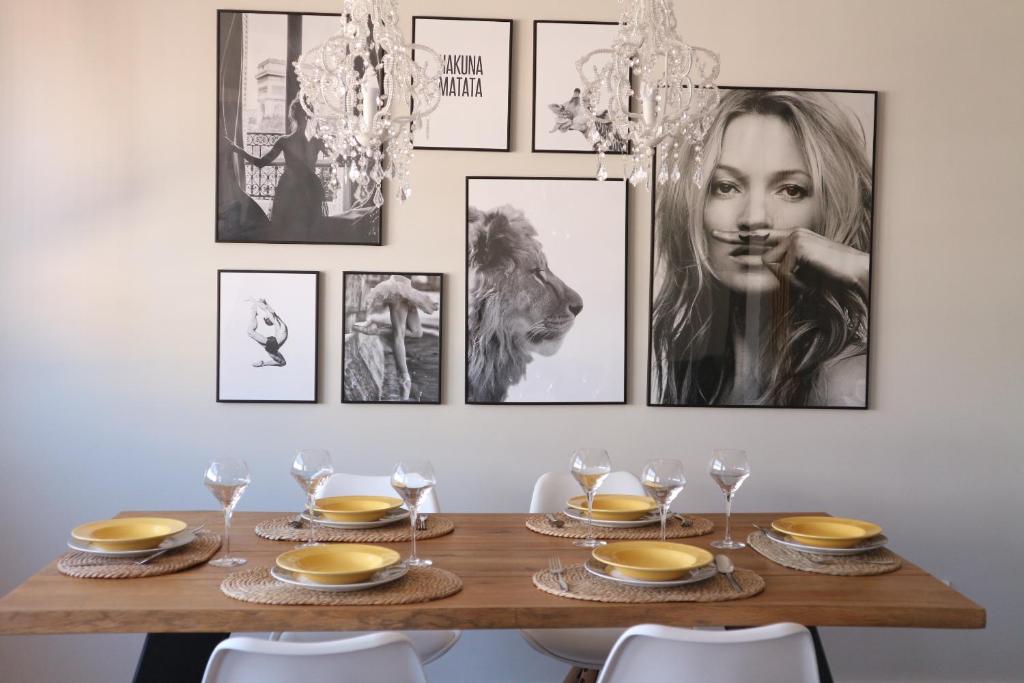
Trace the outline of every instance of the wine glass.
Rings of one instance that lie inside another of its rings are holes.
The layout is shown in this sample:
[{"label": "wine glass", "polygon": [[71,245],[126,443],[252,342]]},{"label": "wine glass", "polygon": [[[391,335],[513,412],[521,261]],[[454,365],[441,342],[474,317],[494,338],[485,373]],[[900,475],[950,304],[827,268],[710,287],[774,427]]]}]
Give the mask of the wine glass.
[{"label": "wine glass", "polygon": [[571,470],[572,474],[583,490],[587,499],[587,535],[585,539],[578,540],[573,544],[580,547],[593,548],[606,544],[605,542],[595,539],[593,535],[592,513],[594,496],[597,489],[612,470],[609,456],[606,450],[597,448],[582,448],[574,451],[571,457]]},{"label": "wine glass", "polygon": [[661,529],[660,540],[666,542],[666,520],[669,509],[673,501],[684,489],[686,481],[682,462],[676,459],[655,459],[646,463],[641,473],[641,481],[646,493],[657,502],[660,514]]},{"label": "wine glass", "polygon": [[410,517],[412,536],[412,549],[411,554],[405,563],[410,566],[430,566],[433,562],[428,559],[418,558],[416,548],[416,536],[419,508],[425,496],[436,484],[436,476],[430,461],[402,461],[397,464],[393,472],[391,482],[392,486],[404,502],[410,513]]},{"label": "wine glass", "polygon": [[296,547],[308,547],[317,545],[316,530],[316,521],[314,512],[315,500],[325,482],[334,472],[330,455],[328,451],[321,449],[303,449],[298,452],[291,465],[291,473],[293,477],[306,494],[306,505],[310,528],[308,542]]},{"label": "wine glass", "polygon": [[208,564],[219,567],[232,567],[244,564],[248,561],[240,557],[230,557],[230,523],[234,508],[250,482],[250,474],[245,461],[235,458],[223,458],[210,463],[204,475],[204,483],[221,505],[224,512],[224,528],[223,547],[221,556],[210,561]]},{"label": "wine glass", "polygon": [[721,549],[739,549],[745,547],[745,543],[733,540],[730,533],[730,521],[732,497],[750,475],[751,469],[744,450],[732,449],[715,449],[709,467],[710,476],[719,486],[725,495],[726,499],[726,518],[725,535],[722,540],[711,541],[710,546]]}]

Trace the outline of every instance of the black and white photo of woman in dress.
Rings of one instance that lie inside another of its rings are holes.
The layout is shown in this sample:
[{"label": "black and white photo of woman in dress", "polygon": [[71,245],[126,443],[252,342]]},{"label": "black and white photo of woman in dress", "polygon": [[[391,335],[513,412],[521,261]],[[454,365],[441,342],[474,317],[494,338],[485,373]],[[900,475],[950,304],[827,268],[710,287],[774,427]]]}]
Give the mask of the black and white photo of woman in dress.
[{"label": "black and white photo of woman in dress", "polygon": [[871,144],[860,121],[873,115],[874,93],[862,93],[861,120],[836,102],[838,98],[826,92],[730,89],[723,94],[704,144],[704,183],[692,183],[692,148],[679,144],[684,179],[656,188],[649,378],[650,405],[818,407],[866,407],[870,247],[872,236],[872,177]]},{"label": "black and white photo of woman in dress", "polygon": [[[277,312],[272,309],[265,299],[255,299],[252,305],[251,321],[248,328],[248,336],[260,346],[269,358],[268,360],[261,358],[252,363],[253,367],[283,367],[288,363],[281,352],[281,348],[287,340],[288,334],[287,326]],[[270,335],[263,335],[260,330],[260,320],[269,328]]]},{"label": "black and white photo of woman in dress", "polygon": [[343,351],[343,402],[397,402],[440,403],[440,316],[442,276],[438,274],[399,274],[346,272],[344,301],[345,335]]}]

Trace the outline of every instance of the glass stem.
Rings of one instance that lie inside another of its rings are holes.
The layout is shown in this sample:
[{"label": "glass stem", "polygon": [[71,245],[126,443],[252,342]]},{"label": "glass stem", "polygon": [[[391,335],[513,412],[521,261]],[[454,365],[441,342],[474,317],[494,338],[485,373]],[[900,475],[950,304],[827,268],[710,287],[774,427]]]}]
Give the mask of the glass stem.
[{"label": "glass stem", "polygon": [[731,511],[732,493],[726,494],[726,509],[725,532],[724,540],[727,542],[731,542],[730,523]]},{"label": "glass stem", "polygon": [[412,550],[410,558],[411,562],[417,560],[417,549],[416,545],[417,539],[417,532],[418,506],[410,506],[411,534],[412,532]]},{"label": "glass stem", "polygon": [[230,557],[230,527],[232,512],[232,508],[229,506],[224,508],[224,527],[223,550],[222,557],[226,558]]},{"label": "glass stem", "polygon": [[660,509],[660,517],[661,531],[660,538],[663,543],[667,540],[666,524],[668,509],[668,505],[659,505]]},{"label": "glass stem", "polygon": [[316,523],[314,515],[314,496],[311,490],[307,495],[307,513],[309,517],[310,525],[309,538],[308,545],[313,545],[317,543],[316,532]]},{"label": "glass stem", "polygon": [[587,500],[588,504],[587,511],[587,542],[591,544],[594,540],[592,520],[593,518],[593,510],[594,490],[587,491]]}]

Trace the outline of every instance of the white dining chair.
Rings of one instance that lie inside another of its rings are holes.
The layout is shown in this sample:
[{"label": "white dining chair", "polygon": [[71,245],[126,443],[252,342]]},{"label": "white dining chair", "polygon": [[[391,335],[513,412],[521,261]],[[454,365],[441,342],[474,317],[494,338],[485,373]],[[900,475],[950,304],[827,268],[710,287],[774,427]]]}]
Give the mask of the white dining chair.
[{"label": "white dining chair", "polygon": [[[386,475],[376,476],[345,473],[336,473],[329,478],[321,490],[320,497],[343,495],[396,495],[390,483],[390,476]],[[423,664],[427,664],[439,658],[454,646],[462,633],[457,630],[413,630],[401,632],[410,642]],[[306,643],[359,637],[371,632],[300,632],[278,632],[267,634],[246,634],[282,642]],[[423,498],[420,508],[420,513],[431,514],[441,511],[435,491],[431,490]]]},{"label": "white dining chair", "polygon": [[818,683],[819,677],[812,637],[807,627],[792,623],[780,623],[754,628],[718,631],[697,630],[648,624],[630,627],[614,645],[596,683],[631,683],[642,680],[665,681],[700,681],[704,683]]},{"label": "white dining chair", "polygon": [[[542,654],[583,669],[600,669],[613,646],[626,629],[620,628],[569,628],[565,629],[526,629],[519,631],[529,645]],[[547,472],[539,477],[535,484],[530,505],[530,513],[559,512],[565,510],[567,499],[580,494],[580,487],[569,472]],[[644,495],[643,487],[636,476],[627,471],[616,471],[610,473],[599,488],[598,493],[610,493]]]},{"label": "white dining chair", "polygon": [[408,639],[397,633],[376,633],[355,638],[314,643],[290,643],[243,637],[228,638],[217,645],[208,662],[202,683],[292,683],[296,681],[317,681],[325,683],[427,683],[421,662]]}]

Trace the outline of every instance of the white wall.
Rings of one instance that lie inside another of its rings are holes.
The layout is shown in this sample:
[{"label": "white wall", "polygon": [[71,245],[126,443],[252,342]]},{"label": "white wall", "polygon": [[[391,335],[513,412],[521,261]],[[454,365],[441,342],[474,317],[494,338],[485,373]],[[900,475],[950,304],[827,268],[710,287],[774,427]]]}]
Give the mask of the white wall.
[{"label": "white wall", "polygon": [[[346,470],[381,473],[412,447],[431,457],[441,477],[441,494],[449,510],[522,510],[538,473],[560,467],[581,433],[609,448],[618,466],[636,469],[653,454],[680,456],[695,475],[684,500],[691,510],[719,510],[721,499],[699,472],[712,446],[741,445],[752,453],[755,474],[738,498],[738,510],[826,510],[880,521],[901,551],[989,608],[989,629],[971,632],[831,629],[824,632],[834,670],[844,681],[1020,680],[1024,593],[1019,586],[1022,445],[1020,387],[1024,378],[1019,233],[1024,169],[1021,128],[1024,5],[1015,1],[743,0],[725,4],[677,0],[684,36],[722,52],[722,83],[877,89],[883,93],[880,107],[870,411],[648,409],[643,406],[649,234],[648,202],[643,192],[632,201],[630,405],[623,407],[470,407],[462,404],[463,175],[587,175],[594,169],[590,157],[529,154],[532,18],[614,19],[616,2],[404,0],[404,17],[417,13],[515,18],[514,153],[420,152],[415,162],[414,199],[388,208],[384,248],[214,244],[215,23],[216,0],[52,0],[32,3],[3,0],[0,12],[0,321],[0,445],[2,449],[0,591],[8,591],[59,552],[72,524],[127,509],[212,508],[199,479],[205,461],[219,454],[243,455],[255,474],[241,509],[282,509],[299,503],[285,470],[293,450],[310,443],[330,448]],[[215,271],[219,268],[320,269],[326,274],[320,405],[221,405],[214,402]],[[446,405],[417,407],[339,405],[341,271],[345,269],[446,271]],[[136,636],[0,638],[0,679],[111,681],[129,678],[140,639]],[[436,681],[555,681],[564,670],[527,650],[513,634],[476,634],[433,668]],[[246,0],[239,8],[332,10],[338,2]]]}]

